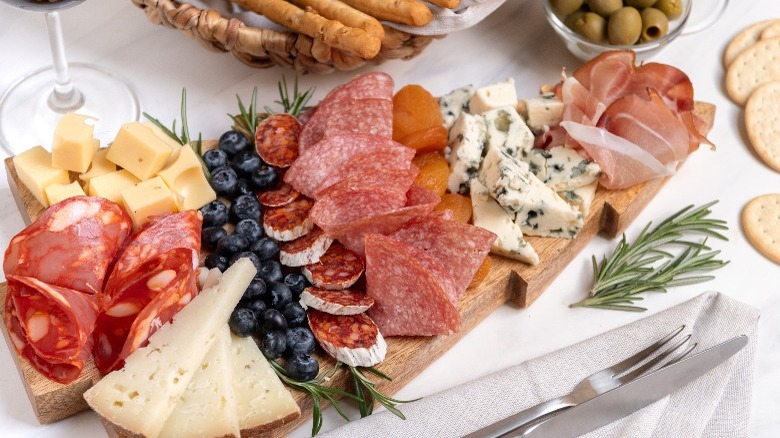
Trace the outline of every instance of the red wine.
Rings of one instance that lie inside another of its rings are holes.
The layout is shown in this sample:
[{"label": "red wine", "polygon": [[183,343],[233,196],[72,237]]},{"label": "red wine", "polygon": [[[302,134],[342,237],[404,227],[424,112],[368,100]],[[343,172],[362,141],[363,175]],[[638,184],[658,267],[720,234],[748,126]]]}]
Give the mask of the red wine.
[{"label": "red wine", "polygon": [[85,0],[0,0],[3,2],[20,9],[39,12],[50,12],[69,8],[83,2]]}]

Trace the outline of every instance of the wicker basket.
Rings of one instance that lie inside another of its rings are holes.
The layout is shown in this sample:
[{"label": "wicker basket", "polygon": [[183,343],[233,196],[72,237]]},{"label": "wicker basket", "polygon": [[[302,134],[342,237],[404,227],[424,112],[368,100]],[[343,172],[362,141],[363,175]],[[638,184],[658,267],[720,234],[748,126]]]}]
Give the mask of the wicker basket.
[{"label": "wicker basket", "polygon": [[436,37],[412,35],[385,26],[385,36],[382,41],[381,50],[375,58],[367,60],[331,47],[308,36],[292,32],[281,32],[269,29],[260,29],[248,26],[238,19],[223,17],[215,10],[202,10],[192,5],[172,0],[132,0],[136,5],[141,8],[152,23],[179,30],[195,40],[207,49],[215,51],[228,51],[245,64],[255,67],[268,68],[276,65],[305,73],[310,72],[320,74],[330,73],[335,69],[347,71],[358,68],[368,62],[378,64],[389,59],[409,59],[419,54]]}]

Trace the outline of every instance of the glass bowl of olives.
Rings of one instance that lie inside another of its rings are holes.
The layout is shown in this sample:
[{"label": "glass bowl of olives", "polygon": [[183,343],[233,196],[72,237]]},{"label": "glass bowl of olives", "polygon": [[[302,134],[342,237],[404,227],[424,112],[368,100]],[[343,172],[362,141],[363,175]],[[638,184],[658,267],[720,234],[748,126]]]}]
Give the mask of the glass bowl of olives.
[{"label": "glass bowl of olives", "polygon": [[630,49],[635,51],[638,60],[646,60],[659,51],[678,36],[700,31],[712,25],[722,15],[729,0],[720,0],[716,8],[710,9],[700,22],[693,25],[688,23],[693,0],[544,0],[545,12],[548,20],[569,51],[581,60],[586,61],[608,50]]}]

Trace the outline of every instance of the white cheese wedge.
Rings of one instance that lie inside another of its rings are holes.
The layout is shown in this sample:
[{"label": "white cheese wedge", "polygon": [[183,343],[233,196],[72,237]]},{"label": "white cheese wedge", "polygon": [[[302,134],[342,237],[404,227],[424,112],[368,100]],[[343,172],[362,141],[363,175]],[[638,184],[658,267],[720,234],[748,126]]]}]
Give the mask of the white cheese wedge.
[{"label": "white cheese wedge", "polygon": [[84,397],[91,408],[106,421],[114,425],[129,435],[153,438],[158,436],[192,379],[217,336],[218,331],[226,325],[230,315],[257,271],[251,261],[245,258],[239,260],[226,271],[217,285],[200,293],[175,316],[172,322],[164,325],[150,337],[148,345],[135,351],[126,359],[124,367],[105,376],[94,386],[85,392]]},{"label": "white cheese wedge", "polygon": [[525,117],[526,122],[530,129],[536,133],[542,133],[559,124],[561,120],[564,107],[563,102],[553,94],[549,94],[538,97],[525,99],[520,100],[519,107],[523,108],[521,114]]},{"label": "white cheese wedge", "polygon": [[577,208],[582,212],[583,216],[587,217],[590,211],[590,207],[595,197],[595,195],[598,185],[597,181],[587,185],[575,189],[559,192],[559,196],[571,205]]},{"label": "white cheese wedge", "polygon": [[553,190],[557,192],[571,190],[591,184],[601,175],[601,169],[599,165],[584,158],[574,150],[563,146],[557,146],[547,150],[534,148],[522,155],[521,160],[527,162],[532,173]]},{"label": "white cheese wedge", "polygon": [[475,177],[479,168],[482,157],[483,149],[486,137],[486,125],[483,116],[469,114],[464,112],[460,114],[449,133],[449,152],[450,173],[448,179],[448,189],[453,193],[467,194],[469,189],[469,181]]},{"label": "white cheese wedge", "polygon": [[493,147],[498,149],[511,157],[518,158],[532,149],[534,142],[534,136],[514,107],[515,106],[509,106],[488,111],[483,114],[487,128],[486,135],[486,147]]},{"label": "white cheese wedge", "polygon": [[469,102],[475,92],[474,86],[470,85],[453,90],[439,99],[439,103],[443,120],[443,126],[449,130],[462,112],[467,112],[469,108]]},{"label": "white cheese wedge", "polygon": [[159,436],[169,438],[179,437],[198,438],[233,437],[238,438],[240,433],[236,402],[233,387],[233,376],[231,350],[231,336],[229,326],[225,323],[217,332],[216,338],[186,389],[176,402],[176,407],[167,420]]},{"label": "white cheese wedge", "polygon": [[516,106],[517,102],[517,95],[515,87],[515,83],[513,78],[509,78],[504,81],[496,83],[477,89],[473,96],[469,102],[469,112],[473,114],[480,114],[489,110],[507,106]]},{"label": "white cheese wedge", "polygon": [[491,248],[491,252],[533,265],[538,264],[540,259],[532,246],[524,240],[522,230],[514,221],[513,216],[490,197],[488,190],[478,179],[472,179],[470,188],[473,216],[474,225],[493,232],[497,237]]}]

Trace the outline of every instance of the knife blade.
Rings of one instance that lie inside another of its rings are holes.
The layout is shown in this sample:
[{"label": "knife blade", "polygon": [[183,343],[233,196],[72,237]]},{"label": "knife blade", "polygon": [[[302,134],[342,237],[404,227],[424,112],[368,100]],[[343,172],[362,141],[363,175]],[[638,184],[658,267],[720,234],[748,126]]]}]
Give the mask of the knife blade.
[{"label": "knife blade", "polygon": [[523,430],[510,431],[496,436],[501,438],[518,437],[531,438],[552,437],[561,438],[578,436],[599,428],[641,409],[681,388],[719,365],[740,351],[748,342],[747,336],[741,335],[677,362],[645,375],[574,407],[569,408],[536,425]]}]

